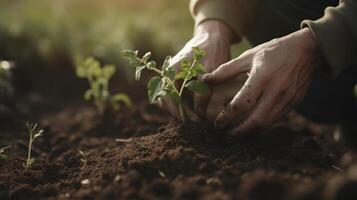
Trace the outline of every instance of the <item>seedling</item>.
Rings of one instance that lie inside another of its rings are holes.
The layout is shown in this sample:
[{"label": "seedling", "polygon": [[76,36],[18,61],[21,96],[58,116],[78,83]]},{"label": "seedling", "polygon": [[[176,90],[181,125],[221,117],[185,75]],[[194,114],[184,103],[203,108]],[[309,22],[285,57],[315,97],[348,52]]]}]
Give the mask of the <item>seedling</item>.
[{"label": "seedling", "polygon": [[27,162],[23,164],[23,166],[26,170],[27,169],[31,168],[31,166],[35,161],[35,159],[30,157],[32,156],[31,155],[32,145],[36,138],[37,138],[43,135],[43,131],[42,129],[38,129],[38,124],[36,123],[31,123],[27,122],[26,124],[29,134],[28,152],[26,161]]},{"label": "seedling", "polygon": [[131,99],[124,93],[117,93],[113,95],[109,93],[109,82],[116,70],[115,66],[111,65],[107,65],[101,66],[99,62],[95,58],[90,57],[83,60],[78,60],[76,68],[76,73],[78,77],[87,79],[90,87],[89,89],[85,91],[84,95],[84,99],[88,101],[93,101],[96,107],[99,114],[104,116],[104,113],[108,107],[109,104],[114,110],[119,111],[120,109],[120,103],[124,103],[127,107],[132,105]]},{"label": "seedling", "polygon": [[7,61],[0,61],[0,92],[6,95],[7,96],[12,96],[13,92],[13,89],[10,82],[10,75],[11,75],[10,71],[11,67],[11,63]]},{"label": "seedling", "polygon": [[136,70],[135,75],[135,79],[139,81],[141,74],[142,70],[146,69],[154,72],[158,74],[150,80],[147,87],[148,89],[148,96],[150,103],[157,103],[161,98],[165,96],[169,96],[178,106],[180,113],[182,121],[185,122],[187,121],[186,114],[183,106],[182,95],[185,88],[191,91],[202,95],[206,95],[210,90],[203,82],[196,79],[199,75],[206,73],[203,66],[200,62],[201,58],[204,56],[204,52],[197,47],[192,48],[193,54],[193,61],[191,62],[185,60],[181,62],[181,70],[177,71],[170,64],[171,57],[167,56],[160,70],[157,66],[155,61],[148,61],[151,56],[151,52],[147,52],[142,58],[138,57],[138,51],[128,50],[123,51],[123,55]]},{"label": "seedling", "polygon": [[79,150],[80,156],[81,154],[81,160],[80,158],[81,165],[82,163],[81,169],[84,169],[87,165],[87,157],[85,153],[83,151]]},{"label": "seedling", "polygon": [[4,160],[7,159],[7,155],[5,154],[7,150],[11,148],[13,146],[10,145],[8,146],[7,146],[0,148],[0,159]]}]

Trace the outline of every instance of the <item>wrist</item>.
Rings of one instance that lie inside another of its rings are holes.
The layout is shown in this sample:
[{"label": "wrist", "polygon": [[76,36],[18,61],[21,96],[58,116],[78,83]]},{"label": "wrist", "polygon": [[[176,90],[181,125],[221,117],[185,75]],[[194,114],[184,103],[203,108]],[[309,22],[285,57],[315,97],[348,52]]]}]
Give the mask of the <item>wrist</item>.
[{"label": "wrist", "polygon": [[309,28],[304,28],[299,31],[299,35],[301,38],[302,44],[304,45],[304,48],[307,52],[312,53],[318,55],[319,53],[320,52],[318,43],[315,37]]},{"label": "wrist", "polygon": [[233,32],[227,25],[222,22],[218,20],[208,20],[206,21],[205,21],[195,27],[194,35],[203,34],[209,34],[209,36],[213,39],[218,39],[228,43],[229,44],[233,43],[232,42],[234,37],[234,33]]}]

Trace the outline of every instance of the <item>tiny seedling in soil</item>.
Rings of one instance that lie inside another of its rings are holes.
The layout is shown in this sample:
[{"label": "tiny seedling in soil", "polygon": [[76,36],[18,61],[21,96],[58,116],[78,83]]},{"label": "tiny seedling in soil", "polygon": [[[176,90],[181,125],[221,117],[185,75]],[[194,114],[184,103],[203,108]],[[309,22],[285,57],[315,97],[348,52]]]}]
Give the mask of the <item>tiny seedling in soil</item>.
[{"label": "tiny seedling in soil", "polygon": [[116,111],[120,111],[120,103],[124,103],[127,107],[132,105],[131,99],[124,93],[117,93],[112,95],[109,91],[109,82],[112,77],[116,71],[116,67],[112,65],[107,65],[101,66],[99,62],[95,58],[90,57],[83,60],[79,59],[76,66],[76,73],[79,78],[84,78],[88,81],[90,88],[84,92],[84,99],[88,101],[93,101],[97,109],[98,112],[102,117],[107,110],[109,104],[109,106]]},{"label": "tiny seedling in soil", "polygon": [[4,160],[7,159],[6,151],[12,147],[10,144],[9,146],[7,146],[0,148],[0,159]]},{"label": "tiny seedling in soil", "polygon": [[185,122],[187,121],[186,114],[183,106],[182,95],[185,88],[193,92],[201,95],[205,95],[209,93],[210,89],[201,81],[196,79],[198,76],[205,73],[205,70],[203,66],[200,62],[201,58],[204,56],[204,52],[197,47],[192,48],[193,54],[193,61],[191,62],[185,60],[181,62],[180,71],[176,71],[170,64],[171,56],[166,57],[161,69],[158,68],[155,61],[148,61],[151,56],[151,52],[147,52],[142,58],[138,57],[138,51],[128,50],[123,51],[123,55],[136,70],[135,75],[135,79],[139,81],[142,70],[146,69],[154,72],[158,74],[150,80],[147,87],[148,89],[148,96],[150,103],[157,103],[163,96],[168,96],[178,105],[182,121]]},{"label": "tiny seedling in soil", "polygon": [[81,160],[80,158],[81,165],[82,163],[81,169],[84,169],[87,165],[87,157],[85,153],[83,151],[79,150],[80,156],[81,154]]},{"label": "tiny seedling in soil", "polygon": [[0,93],[2,93],[2,95],[11,96],[13,92],[13,89],[10,82],[10,69],[11,65],[10,62],[6,61],[0,61]]},{"label": "tiny seedling in soil", "polygon": [[38,129],[38,124],[36,123],[31,123],[27,122],[26,124],[29,134],[28,152],[27,156],[26,163],[23,163],[23,167],[26,169],[28,169],[32,167],[30,166],[34,163],[35,159],[33,158],[31,158],[31,152],[33,143],[35,140],[37,138],[43,135],[43,131],[42,129]]}]

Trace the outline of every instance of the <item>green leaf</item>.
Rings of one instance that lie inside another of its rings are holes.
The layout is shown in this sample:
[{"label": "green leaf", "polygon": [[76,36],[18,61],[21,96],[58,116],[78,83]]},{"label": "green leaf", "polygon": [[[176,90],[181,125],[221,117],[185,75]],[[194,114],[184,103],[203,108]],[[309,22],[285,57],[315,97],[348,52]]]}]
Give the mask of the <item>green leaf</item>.
[{"label": "green leaf", "polygon": [[169,91],[168,94],[174,103],[178,104],[179,102],[180,104],[181,99],[179,95],[175,92],[171,91]]},{"label": "green leaf", "polygon": [[76,75],[81,78],[86,78],[88,75],[88,71],[85,67],[81,66],[77,66],[79,67],[76,67]]},{"label": "green leaf", "polygon": [[206,54],[198,47],[193,47],[192,50],[194,54],[194,59],[198,61]]},{"label": "green leaf", "polygon": [[93,68],[100,68],[100,64],[99,61],[95,60],[93,57],[89,57],[87,58],[86,58],[84,62],[84,66],[90,69]]},{"label": "green leaf", "polygon": [[201,81],[197,80],[193,80],[189,82],[184,86],[191,91],[202,95],[206,95],[209,94],[210,90],[210,89],[206,84]]},{"label": "green leaf", "polygon": [[127,106],[132,106],[132,102],[129,96],[123,93],[118,93],[113,96],[113,101],[114,101],[118,103],[122,102],[123,103]]},{"label": "green leaf", "polygon": [[156,68],[156,62],[155,61],[151,61],[147,63],[147,67],[148,69],[152,69]]},{"label": "green leaf", "polygon": [[182,60],[184,61],[181,61],[181,63],[180,67],[182,71],[186,71],[186,72],[190,69],[191,65],[192,64],[188,61],[186,60]]},{"label": "green leaf", "polygon": [[175,78],[176,80],[183,79],[186,77],[187,73],[185,71],[181,71],[175,75]]},{"label": "green leaf", "polygon": [[129,59],[129,64],[133,66],[133,67],[137,67],[142,64],[141,58],[140,60],[137,56],[138,56],[138,51],[128,50],[124,50],[122,53],[123,57],[127,59],[128,61]]},{"label": "green leaf", "polygon": [[102,73],[102,69],[100,67],[99,63],[97,64],[92,64],[89,69],[88,71],[89,75],[91,75],[95,77],[100,77]]},{"label": "green leaf", "polygon": [[89,89],[85,91],[84,95],[84,99],[87,101],[91,100],[94,96],[94,94],[92,90]]},{"label": "green leaf", "polygon": [[204,67],[201,63],[197,63],[194,67],[196,72],[197,72],[197,75],[200,75],[206,73],[206,69]]},{"label": "green leaf", "polygon": [[129,59],[136,58],[138,54],[138,53],[137,49],[136,51],[132,50],[125,50],[123,51],[122,52],[122,56],[125,58],[131,60]]},{"label": "green leaf", "polygon": [[167,56],[164,61],[162,67],[162,69],[165,69],[169,67],[170,66],[171,56]]},{"label": "green leaf", "polygon": [[151,56],[151,52],[147,52],[143,57],[142,59],[145,64]]},{"label": "green leaf", "polygon": [[40,132],[34,135],[33,140],[35,140],[35,138],[42,136],[43,130],[40,130]]},{"label": "green leaf", "polygon": [[106,79],[110,79],[114,74],[116,70],[116,67],[113,65],[107,65],[105,66],[104,66],[102,70],[103,74],[106,78]]},{"label": "green leaf", "polygon": [[173,67],[168,67],[164,69],[163,72],[164,76],[169,77],[170,80],[174,80],[175,78],[176,72]]},{"label": "green leaf", "polygon": [[149,81],[148,86],[148,95],[150,103],[156,103],[157,100],[161,97],[165,95],[166,93],[167,92],[163,91],[164,82],[162,77],[158,76],[155,76]]},{"label": "green leaf", "polygon": [[142,70],[145,69],[146,66],[139,66],[141,67],[137,67],[135,71],[135,80],[138,80],[136,81],[140,80]]}]

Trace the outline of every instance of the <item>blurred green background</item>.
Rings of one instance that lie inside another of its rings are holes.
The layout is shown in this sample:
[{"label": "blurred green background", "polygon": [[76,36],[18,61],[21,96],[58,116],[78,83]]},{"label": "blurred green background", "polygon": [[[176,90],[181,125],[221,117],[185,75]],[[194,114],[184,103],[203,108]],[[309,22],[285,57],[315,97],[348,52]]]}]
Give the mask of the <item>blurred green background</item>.
[{"label": "blurred green background", "polygon": [[[60,71],[71,68],[77,56],[94,56],[102,62],[116,65],[119,69],[119,74],[123,75],[129,80],[133,77],[132,72],[121,56],[121,50],[126,49],[138,49],[142,52],[151,51],[155,60],[161,61],[168,55],[174,55],[191,38],[193,30],[193,21],[188,8],[189,0],[170,1],[165,0],[46,0],[0,0],[0,60],[8,60],[15,61],[16,65],[26,69],[28,75],[21,80],[30,77],[42,85],[44,81],[38,80],[46,77],[56,85],[58,78],[38,75],[44,69],[54,69],[54,73],[63,78]],[[233,48],[235,56],[248,47],[247,42]]]},{"label": "blurred green background", "polygon": [[167,55],[173,54],[182,47],[192,34],[193,22],[188,9],[188,0],[172,1],[162,0],[45,0],[14,0],[10,1],[0,1],[0,59],[13,60],[20,62],[40,63],[47,66],[55,65],[58,59],[66,59],[70,60],[79,55],[91,55],[111,63],[120,64],[120,53],[123,48],[140,49],[144,51],[152,51],[157,57],[161,58]]}]

